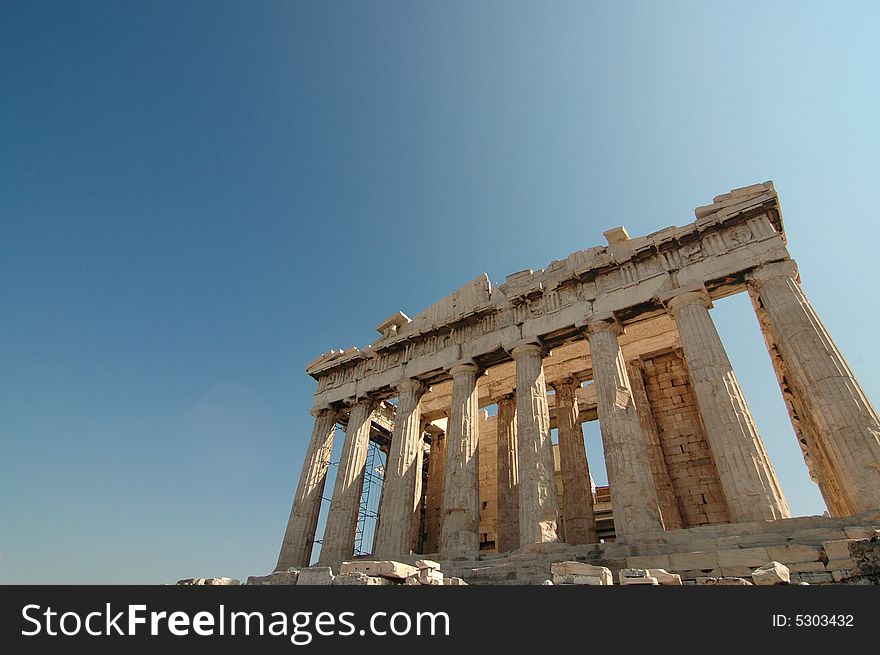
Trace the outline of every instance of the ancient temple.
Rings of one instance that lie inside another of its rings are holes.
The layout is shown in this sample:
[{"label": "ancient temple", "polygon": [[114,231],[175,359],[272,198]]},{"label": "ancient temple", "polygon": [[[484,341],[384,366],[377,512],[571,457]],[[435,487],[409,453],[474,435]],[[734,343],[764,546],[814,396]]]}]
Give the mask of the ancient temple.
[{"label": "ancient temple", "polygon": [[[516,272],[496,286],[484,274],[410,319],[400,311],[378,325],[379,339],[363,349],[332,350],[309,363],[306,371],[318,382],[312,413],[315,420],[276,569],[309,566],[336,428],[343,425],[345,437],[321,543],[319,564],[334,568],[352,558],[367,448],[371,440],[381,442],[387,461],[372,558],[396,560],[427,552],[442,560],[479,560],[481,550],[503,554],[533,544],[591,545],[603,541],[638,545],[642,536],[707,526],[788,520],[789,506],[712,318],[713,300],[745,291],[751,298],[804,459],[832,517],[848,517],[880,508],[880,419],[801,288],[798,269],[789,255],[778,197],[771,181],[731,191],[696,209],[694,223],[632,238],[622,226],[604,232],[608,244],[578,251],[538,271]],[[608,481],[604,497],[592,486],[582,429],[584,421],[599,422]],[[602,528],[599,517],[610,498],[611,529]]]}]

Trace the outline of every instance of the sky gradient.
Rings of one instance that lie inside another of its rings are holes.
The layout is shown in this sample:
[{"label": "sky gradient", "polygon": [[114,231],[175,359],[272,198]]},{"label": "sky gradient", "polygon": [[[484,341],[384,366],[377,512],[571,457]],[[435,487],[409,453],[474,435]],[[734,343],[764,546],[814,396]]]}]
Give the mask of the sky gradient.
[{"label": "sky gradient", "polygon": [[[791,252],[799,264],[805,290],[872,400],[880,399],[876,266],[879,86],[878,3],[550,2],[51,2],[4,0],[0,13],[0,583],[167,583],[184,577],[265,574],[275,563],[312,423],[309,411],[315,385],[304,364],[331,348],[363,346],[376,339],[374,326],[397,309],[413,315],[484,271],[497,283],[516,270],[542,268],[576,250],[603,244],[602,230],[624,224],[633,236],[694,221],[693,208],[735,187],[773,179],[780,196]],[[821,513],[825,507],[803,464],[748,299],[742,295],[719,302],[712,312],[795,514]],[[587,430],[592,465],[599,453],[594,426]]]}]

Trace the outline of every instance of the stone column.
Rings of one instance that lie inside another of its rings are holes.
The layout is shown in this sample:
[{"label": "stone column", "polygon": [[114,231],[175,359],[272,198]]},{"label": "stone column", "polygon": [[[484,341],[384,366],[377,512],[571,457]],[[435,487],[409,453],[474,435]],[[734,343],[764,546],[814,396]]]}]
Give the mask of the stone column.
[{"label": "stone column", "polygon": [[845,506],[853,513],[880,508],[880,419],[842,355],[799,286],[796,264],[789,260],[759,267],[749,277],[749,283],[754,289],[774,328],[777,345],[791,377],[790,381],[816,428],[817,449],[821,450],[822,469],[835,478],[831,484],[842,496],[839,506]]},{"label": "stone column", "polygon": [[669,472],[660,438],[660,434],[645,387],[643,362],[640,358],[627,363],[627,370],[634,401],[642,429],[648,443],[648,454],[664,528],[668,530],[684,528],[676,493]]},{"label": "stone column", "polygon": [[708,310],[712,303],[704,290],[679,293],[666,303],[678,328],[696,400],[705,428],[707,441],[713,456],[730,513],[732,522],[771,520],[790,517],[790,511],[748,406]]},{"label": "stone column", "polygon": [[341,562],[351,559],[353,555],[356,532],[364,475],[364,469],[369,442],[371,422],[370,418],[375,405],[371,398],[357,400],[350,412],[344,444],[325,526],[319,562],[320,566],[331,566],[336,573]]},{"label": "stone column", "polygon": [[749,292],[771,361],[796,437],[807,467],[811,480],[817,484],[831,516],[838,517],[847,516],[853,513],[837,486],[836,476],[830,469],[820,433],[811,416],[805,409],[806,405],[799,390],[791,385],[791,376],[779,350],[774,327],[755,290],[750,287]]},{"label": "stone column", "polygon": [[453,381],[450,415],[447,432],[443,523],[441,535],[441,553],[449,557],[475,557],[479,550],[479,521],[478,410],[477,379],[478,369],[476,365],[467,363],[455,366],[450,371]]},{"label": "stone column", "polygon": [[513,348],[511,352],[516,364],[517,477],[519,485],[519,523],[520,547],[530,543],[557,542],[558,509],[555,486],[553,457],[543,364],[543,350],[538,344],[527,344]]},{"label": "stone column", "polygon": [[429,452],[428,473],[428,479],[426,493],[425,528],[425,541],[423,547],[424,553],[437,553],[440,549],[440,542],[443,519],[443,498],[445,486],[446,438],[445,433],[434,432]]},{"label": "stone column", "polygon": [[410,553],[413,521],[418,522],[421,481],[421,454],[422,440],[419,402],[425,391],[424,385],[414,379],[405,379],[397,385],[398,399],[389,453],[385,469],[384,488],[379,511],[383,519],[377,531],[374,555],[375,559],[397,559]]},{"label": "stone column", "polygon": [[497,549],[500,554],[519,548],[519,495],[517,463],[516,402],[514,394],[510,394],[498,399],[497,426],[497,470],[498,474],[497,487]]},{"label": "stone column", "polygon": [[308,447],[275,571],[285,571],[291,567],[307,567],[310,561],[320,509],[333,443],[337,416],[335,410],[327,408],[313,411],[315,422]]},{"label": "stone column", "polygon": [[591,480],[576,396],[576,390],[580,384],[570,377],[553,385],[555,391],[560,463],[563,488],[563,518],[565,543],[576,545],[598,543],[595,520]]},{"label": "stone column", "polygon": [[621,350],[617,338],[620,329],[618,324],[609,320],[596,320],[588,325],[589,343],[597,395],[597,407],[611,495],[616,537],[626,537],[637,533],[663,530],[658,500],[648,456],[648,444],[641,428]]}]

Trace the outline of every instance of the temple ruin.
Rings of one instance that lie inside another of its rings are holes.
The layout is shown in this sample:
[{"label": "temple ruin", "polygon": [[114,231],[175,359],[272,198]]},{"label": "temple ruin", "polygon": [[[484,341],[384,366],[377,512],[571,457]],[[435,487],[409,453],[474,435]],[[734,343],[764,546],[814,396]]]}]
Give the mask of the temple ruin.
[{"label": "temple ruin", "polygon": [[[823,541],[873,536],[880,525],[880,419],[801,288],[798,270],[788,251],[781,210],[772,182],[732,190],[695,210],[696,222],[632,238],[622,226],[603,232],[608,244],[578,251],[540,271],[518,271],[496,286],[484,274],[412,318],[399,311],[378,325],[379,339],[363,349],[331,350],[309,363],[306,371],[318,382],[312,411],[315,421],[275,571],[309,567],[337,425],[345,435],[317,563],[335,570],[353,557],[367,449],[373,440],[387,455],[375,534],[368,559],[408,562],[427,553],[453,573],[477,581],[533,581],[522,572],[542,557],[668,568],[682,574],[722,575],[787,557],[794,573],[834,576],[820,548]],[[712,301],[741,292],[749,293],[809,474],[820,490],[831,516],[794,518],[711,316]],[[593,486],[581,424],[598,420],[609,486]],[[803,547],[817,551],[798,562],[793,550]]]}]

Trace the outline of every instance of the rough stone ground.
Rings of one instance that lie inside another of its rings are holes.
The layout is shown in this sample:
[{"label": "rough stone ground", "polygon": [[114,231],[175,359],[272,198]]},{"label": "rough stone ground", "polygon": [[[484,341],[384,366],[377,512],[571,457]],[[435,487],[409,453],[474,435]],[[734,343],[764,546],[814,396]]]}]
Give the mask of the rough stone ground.
[{"label": "rough stone ground", "polygon": [[552,577],[550,567],[553,562],[576,561],[609,568],[617,580],[620,569],[662,569],[680,576],[685,584],[695,584],[698,578],[750,578],[755,569],[774,560],[788,567],[792,584],[803,582],[811,584],[880,584],[880,509],[853,516],[842,518],[819,516],[697,527],[638,535],[638,544],[620,542],[578,546],[555,543],[532,544],[506,555],[484,554],[478,559],[442,559],[437,555],[424,555],[439,562],[444,575],[460,577],[469,584],[516,585],[539,585]]},{"label": "rough stone ground", "polygon": [[[614,580],[618,580],[622,569],[661,569],[680,576],[684,585],[730,585],[751,584],[755,570],[772,562],[781,564],[788,570],[791,584],[827,584],[880,585],[880,509],[844,518],[817,516],[697,527],[638,535],[637,543],[618,542],[575,546],[559,543],[535,543],[507,554],[482,554],[479,559],[456,558],[444,559],[439,555],[417,555],[399,558],[398,562],[357,559],[343,564],[341,573],[319,566],[248,577],[247,585],[542,585],[555,577],[551,568],[554,563],[577,562],[610,569]],[[179,580],[179,585],[238,584],[237,580],[225,578]]]}]

